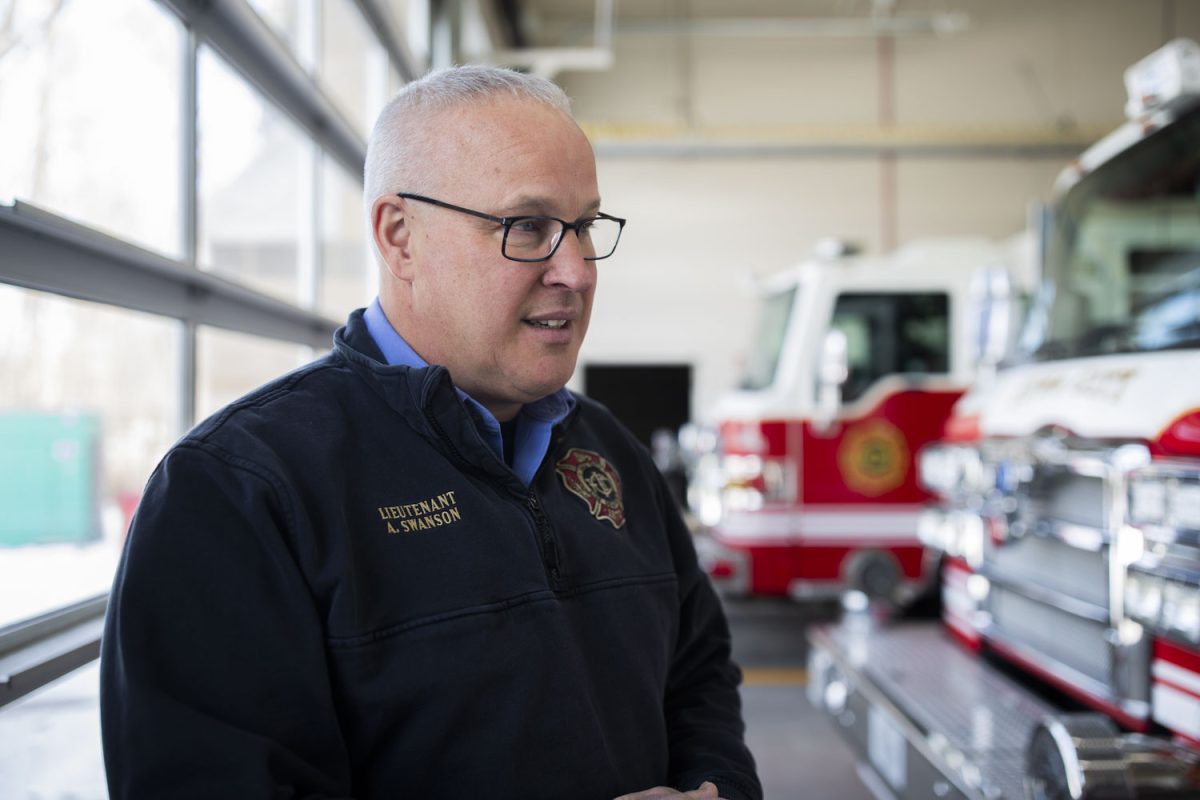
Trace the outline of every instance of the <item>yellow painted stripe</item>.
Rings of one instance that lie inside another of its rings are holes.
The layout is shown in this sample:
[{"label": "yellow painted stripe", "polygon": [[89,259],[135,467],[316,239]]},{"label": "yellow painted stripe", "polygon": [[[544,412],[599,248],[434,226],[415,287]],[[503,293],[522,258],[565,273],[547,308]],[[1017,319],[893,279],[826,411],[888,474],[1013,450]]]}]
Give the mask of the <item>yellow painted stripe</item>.
[{"label": "yellow painted stripe", "polygon": [[807,684],[807,672],[805,668],[795,667],[797,668],[747,668],[743,670],[744,686],[801,686]]}]

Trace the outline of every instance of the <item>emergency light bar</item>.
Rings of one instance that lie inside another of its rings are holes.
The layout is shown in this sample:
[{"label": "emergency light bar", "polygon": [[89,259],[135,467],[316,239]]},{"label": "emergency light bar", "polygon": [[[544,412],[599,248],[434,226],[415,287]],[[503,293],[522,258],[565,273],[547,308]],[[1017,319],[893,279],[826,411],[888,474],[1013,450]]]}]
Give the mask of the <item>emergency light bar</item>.
[{"label": "emergency light bar", "polygon": [[1125,112],[1129,119],[1136,120],[1152,112],[1173,107],[1190,97],[1200,96],[1200,45],[1193,41],[1180,38],[1170,42],[1128,68],[1123,75],[1128,97]]}]

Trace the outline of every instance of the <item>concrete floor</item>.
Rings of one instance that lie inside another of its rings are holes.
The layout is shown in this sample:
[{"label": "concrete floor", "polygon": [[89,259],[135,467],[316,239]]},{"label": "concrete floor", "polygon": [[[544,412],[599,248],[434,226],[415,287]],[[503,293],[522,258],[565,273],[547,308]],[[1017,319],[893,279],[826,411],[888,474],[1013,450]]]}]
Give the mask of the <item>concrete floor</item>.
[{"label": "concrete floor", "polygon": [[742,691],[748,745],[754,753],[767,800],[876,800],[858,776],[852,754],[833,724],[810,704],[805,693],[807,644],[804,633],[809,625],[833,620],[836,610],[833,606],[800,606],[788,600],[753,599],[724,601],[733,634],[735,660],[742,666],[745,679]]},{"label": "concrete floor", "polygon": [[[831,724],[810,705],[805,695],[806,625],[831,618],[830,607],[801,607],[786,601],[760,600],[726,600],[733,633],[735,657],[744,669],[746,681],[742,691],[749,746],[756,757],[767,800],[873,800],[874,796],[859,779],[850,753]],[[93,663],[35,694],[0,710],[0,797],[4,800],[105,800],[98,717],[98,666]]]},{"label": "concrete floor", "polygon": [[100,741],[98,687],[99,683],[99,664],[94,662],[43,689],[0,709],[0,798],[7,800],[106,800],[108,796],[105,786]]}]

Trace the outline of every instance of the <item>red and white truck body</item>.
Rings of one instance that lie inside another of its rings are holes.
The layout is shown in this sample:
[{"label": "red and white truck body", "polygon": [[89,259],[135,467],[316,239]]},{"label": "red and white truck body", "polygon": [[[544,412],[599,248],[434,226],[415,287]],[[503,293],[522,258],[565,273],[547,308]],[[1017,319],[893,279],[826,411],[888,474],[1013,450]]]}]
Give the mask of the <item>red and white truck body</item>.
[{"label": "red and white truck body", "polygon": [[[945,552],[942,614],[950,639],[965,643],[973,657],[960,663],[928,628],[893,625],[852,646],[847,629],[817,632],[811,665],[825,706],[849,729],[844,709],[868,710],[867,756],[897,796],[925,797],[940,780],[947,796],[1088,800],[1095,798],[1200,798],[1200,45],[1178,39],[1128,71],[1130,122],[1088,150],[1061,175],[1045,233],[1041,280],[1012,359],[972,387],[956,406],[943,441],[926,448],[918,461],[922,482],[940,497],[921,518],[922,541]],[[959,665],[936,686],[911,677],[932,662]],[[887,648],[886,665],[872,664],[874,648]],[[1009,682],[1011,675],[1034,693]]]},{"label": "red and white truck body", "polygon": [[1020,360],[972,389],[955,411],[954,438],[922,456],[926,482],[946,499],[923,520],[927,540],[947,550],[944,617],[952,632],[971,646],[985,646],[1126,727],[1145,732],[1159,724],[1194,743],[1200,743],[1200,195],[1200,47],[1176,45],[1195,91],[1148,109],[1124,127],[1089,150],[1061,178],[1039,297],[1031,309]]},{"label": "red and white truck body", "polygon": [[951,408],[973,377],[971,305],[979,268],[1008,264],[1021,252],[1021,244],[974,239],[939,239],[913,243],[886,257],[847,256],[810,260],[765,281],[760,335],[742,388],[721,398],[704,421],[716,434],[711,451],[699,460],[689,491],[689,504],[710,536],[700,550],[711,576],[733,592],[800,597],[832,595],[856,585],[874,595],[905,596],[930,578],[929,564],[917,534],[918,514],[930,495],[918,485],[914,457],[924,444],[939,437]]}]

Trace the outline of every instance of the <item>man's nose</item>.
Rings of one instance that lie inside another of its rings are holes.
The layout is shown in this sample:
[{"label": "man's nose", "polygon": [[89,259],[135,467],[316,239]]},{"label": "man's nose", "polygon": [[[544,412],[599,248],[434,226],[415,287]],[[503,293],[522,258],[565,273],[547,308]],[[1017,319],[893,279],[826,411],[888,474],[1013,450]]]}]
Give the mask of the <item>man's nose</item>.
[{"label": "man's nose", "polygon": [[574,231],[564,231],[558,247],[553,256],[548,261],[548,267],[542,281],[548,285],[562,286],[576,292],[586,292],[594,286],[596,273],[595,261],[589,261],[584,258],[580,241]]}]

